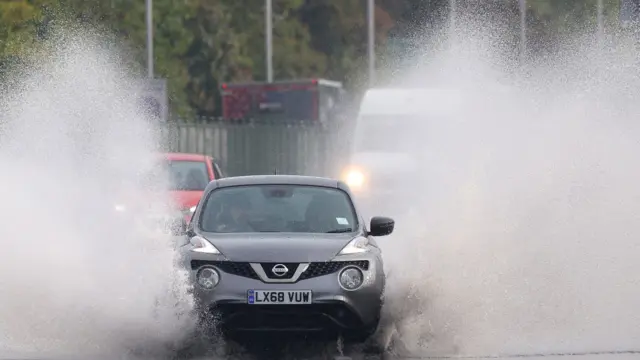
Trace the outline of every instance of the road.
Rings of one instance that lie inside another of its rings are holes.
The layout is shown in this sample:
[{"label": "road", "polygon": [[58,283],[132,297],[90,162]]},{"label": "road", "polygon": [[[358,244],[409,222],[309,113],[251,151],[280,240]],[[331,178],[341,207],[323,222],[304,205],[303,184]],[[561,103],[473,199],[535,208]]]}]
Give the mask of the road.
[{"label": "road", "polygon": [[[579,360],[627,360],[635,359],[634,360],[640,359],[640,355],[627,354],[623,355],[592,355],[570,356],[545,356],[523,357],[513,357],[495,358],[493,359],[508,360],[520,360],[524,359],[539,360],[568,360],[572,359]],[[485,357],[471,358],[467,357],[466,359],[488,359]]]},{"label": "road", "polygon": [[440,357],[438,356],[432,356],[404,358],[399,357],[395,358],[388,358],[385,360],[406,360],[410,359],[414,360],[423,359],[470,359],[468,360],[479,359],[519,360],[525,359],[538,360],[573,360],[571,359],[580,360],[629,360],[633,359],[636,360],[640,359],[640,354],[610,354],[588,355],[549,355],[531,356],[523,354],[522,356],[500,357],[480,356],[476,357],[470,356],[462,356],[458,357],[454,356],[450,357],[444,356]]}]

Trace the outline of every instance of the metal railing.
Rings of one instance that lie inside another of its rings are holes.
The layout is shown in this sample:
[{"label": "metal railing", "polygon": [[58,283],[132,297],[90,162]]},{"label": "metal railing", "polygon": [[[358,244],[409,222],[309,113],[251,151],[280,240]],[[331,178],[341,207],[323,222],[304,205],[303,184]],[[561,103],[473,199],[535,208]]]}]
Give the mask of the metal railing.
[{"label": "metal railing", "polygon": [[206,154],[217,159],[227,174],[232,176],[262,174],[271,174],[275,171],[281,174],[299,174],[321,176],[336,176],[346,160],[350,147],[350,128],[347,122],[335,122],[321,123],[306,121],[277,121],[204,119],[194,122],[172,122],[163,126],[163,135],[166,151]]}]

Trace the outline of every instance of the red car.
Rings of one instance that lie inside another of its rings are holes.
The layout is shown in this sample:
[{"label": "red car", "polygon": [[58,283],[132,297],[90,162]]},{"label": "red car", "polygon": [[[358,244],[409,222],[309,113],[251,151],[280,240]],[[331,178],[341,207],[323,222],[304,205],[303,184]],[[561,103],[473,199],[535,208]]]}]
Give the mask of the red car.
[{"label": "red car", "polygon": [[171,182],[171,194],[176,203],[183,214],[186,222],[189,223],[192,215],[201,197],[206,186],[213,180],[221,178],[225,176],[222,172],[216,160],[209,156],[198,154],[176,153],[165,153],[163,155],[167,162],[167,168]]}]

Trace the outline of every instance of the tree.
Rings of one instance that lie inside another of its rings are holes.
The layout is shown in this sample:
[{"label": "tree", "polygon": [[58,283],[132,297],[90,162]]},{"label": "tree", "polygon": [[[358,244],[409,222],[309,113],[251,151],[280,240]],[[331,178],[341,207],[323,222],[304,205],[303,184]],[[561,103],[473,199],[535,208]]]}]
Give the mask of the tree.
[{"label": "tree", "polygon": [[205,1],[192,1],[194,16],[185,21],[185,27],[193,36],[184,54],[185,65],[189,75],[189,79],[185,88],[191,106],[201,115],[218,115],[219,86],[221,82],[238,76],[253,67],[251,59],[245,52],[246,34],[234,30],[232,6],[226,1],[211,2]]},{"label": "tree", "polygon": [[20,56],[27,49],[32,45],[35,40],[37,24],[40,20],[42,14],[38,6],[31,1],[23,0],[18,1],[0,2],[0,53],[2,57]]},{"label": "tree", "polygon": [[[366,8],[363,1],[357,0],[308,0],[298,9],[298,16],[300,20],[309,30],[311,47],[325,56],[326,60],[326,70],[323,76],[336,80],[344,82],[347,88],[359,87],[366,78],[368,33],[367,28]],[[375,11],[376,35],[376,50],[384,47],[388,31],[394,26],[394,20],[383,6],[377,5]]]},{"label": "tree", "polygon": [[[219,97],[220,85],[224,82],[257,81],[266,79],[264,31],[264,7],[258,6],[254,0],[222,0],[217,2],[195,1],[195,16],[187,22],[186,28],[195,35],[185,55],[190,79],[186,90],[193,107],[198,109],[200,115],[220,115]],[[301,0],[274,1],[274,31],[273,41],[274,49],[274,74],[277,79],[286,79],[315,76],[324,72],[324,55],[309,48],[309,32],[296,18],[296,11],[301,4]]]},{"label": "tree", "polygon": [[[280,0],[274,2],[274,28],[273,32],[274,36],[274,74],[276,78],[287,79],[316,77],[324,75],[326,68],[326,55],[311,47],[311,36],[307,27],[299,21],[298,12],[304,1],[300,0]],[[264,50],[257,53],[260,64],[265,64],[265,46],[258,47],[255,43],[256,48]],[[261,36],[253,39],[264,38],[264,24],[259,32]],[[258,74],[266,72],[257,71]],[[267,69],[262,65],[262,69]]]}]

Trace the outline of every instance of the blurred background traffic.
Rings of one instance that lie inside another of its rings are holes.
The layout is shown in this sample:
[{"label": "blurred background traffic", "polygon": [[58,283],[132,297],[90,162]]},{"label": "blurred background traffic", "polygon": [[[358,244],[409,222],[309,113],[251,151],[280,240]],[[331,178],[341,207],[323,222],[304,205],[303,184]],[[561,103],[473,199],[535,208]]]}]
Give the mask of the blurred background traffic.
[{"label": "blurred background traffic", "polygon": [[128,64],[138,70],[140,78],[148,78],[148,86],[139,92],[139,104],[148,108],[165,127],[166,151],[199,153],[215,158],[228,175],[271,173],[277,168],[280,173],[301,174],[338,174],[345,164],[338,164],[350,150],[350,131],[363,91],[372,86],[393,85],[396,75],[439,49],[456,35],[456,24],[474,18],[492,25],[492,33],[502,32],[502,57],[510,71],[521,71],[526,64],[539,62],[562,46],[562,39],[577,34],[596,34],[603,44],[622,33],[632,33],[639,1],[631,0],[313,0],[135,0],[5,0],[0,2],[0,63],[3,75],[33,57],[42,56],[44,40],[56,34],[55,28],[80,23],[98,29],[103,35],[116,37]]}]

